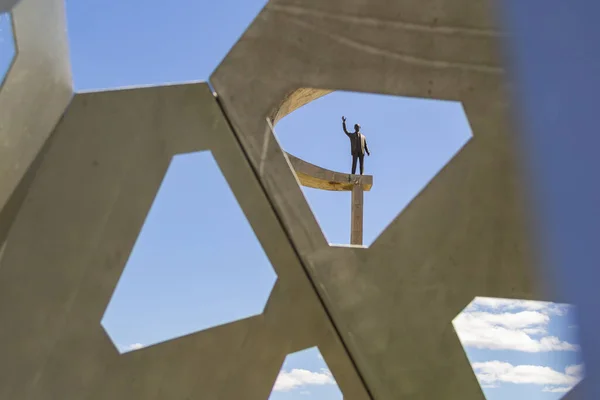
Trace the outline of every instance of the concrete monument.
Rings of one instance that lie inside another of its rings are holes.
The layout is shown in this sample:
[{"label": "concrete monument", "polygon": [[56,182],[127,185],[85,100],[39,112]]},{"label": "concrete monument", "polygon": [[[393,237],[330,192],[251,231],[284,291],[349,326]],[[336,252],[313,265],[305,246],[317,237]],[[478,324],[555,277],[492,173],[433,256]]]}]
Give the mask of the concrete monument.
[{"label": "concrete monument", "polygon": [[[209,79],[218,96],[213,95],[207,82],[73,94],[71,82],[63,0],[22,0],[12,9],[18,53],[0,93],[0,400],[267,399],[286,354],[318,345],[346,399],[407,399],[483,400],[482,392],[452,325],[453,318],[476,296],[563,301],[557,295],[538,291],[520,177],[506,92],[507,80],[497,52],[501,33],[492,21],[488,2],[477,0],[439,0],[431,4],[416,0],[270,0]],[[211,150],[279,277],[262,314],[120,356],[99,323],[173,154]],[[309,168],[280,149],[271,129],[280,119],[301,106],[334,90],[344,90],[462,101],[475,136],[370,246],[332,246],[326,241],[297,183],[324,185],[318,174],[331,174],[333,186],[367,191],[373,180],[365,175],[350,183],[334,172]]]}]

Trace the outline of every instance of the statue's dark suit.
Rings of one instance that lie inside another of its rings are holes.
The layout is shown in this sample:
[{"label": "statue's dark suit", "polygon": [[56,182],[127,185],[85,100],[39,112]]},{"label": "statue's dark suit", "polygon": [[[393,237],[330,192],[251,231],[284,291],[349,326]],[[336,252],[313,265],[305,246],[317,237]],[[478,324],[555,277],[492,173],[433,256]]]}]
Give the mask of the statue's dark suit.
[{"label": "statue's dark suit", "polygon": [[357,130],[356,132],[352,133],[348,132],[345,121],[343,121],[343,129],[345,133],[349,138],[351,143],[352,167],[352,174],[355,174],[357,161],[358,160],[360,164],[360,174],[363,175],[364,169],[364,158],[365,150],[368,155],[369,151],[367,144],[365,136]]}]

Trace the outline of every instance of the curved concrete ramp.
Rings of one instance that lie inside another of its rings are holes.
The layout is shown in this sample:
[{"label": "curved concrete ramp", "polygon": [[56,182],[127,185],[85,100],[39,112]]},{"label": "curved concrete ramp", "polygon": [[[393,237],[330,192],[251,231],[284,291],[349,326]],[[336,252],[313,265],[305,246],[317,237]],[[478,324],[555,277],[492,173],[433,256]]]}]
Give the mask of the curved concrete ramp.
[{"label": "curved concrete ramp", "polygon": [[283,118],[299,108],[311,102],[334,91],[331,90],[308,88],[300,88],[287,93],[277,107],[269,114],[269,118],[272,122],[274,126]]},{"label": "curved concrete ramp", "polygon": [[373,184],[373,177],[370,175],[353,175],[329,170],[315,165],[298,158],[288,153],[286,153],[291,165],[295,172],[302,186],[331,191],[351,191],[357,181],[362,185],[363,190],[369,191]]}]

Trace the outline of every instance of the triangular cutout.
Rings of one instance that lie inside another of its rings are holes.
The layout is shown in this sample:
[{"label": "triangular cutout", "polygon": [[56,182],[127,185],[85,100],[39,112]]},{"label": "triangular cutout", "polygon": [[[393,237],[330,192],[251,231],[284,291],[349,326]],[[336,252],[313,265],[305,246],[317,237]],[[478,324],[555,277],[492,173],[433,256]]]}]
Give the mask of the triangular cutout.
[{"label": "triangular cutout", "polygon": [[276,280],[276,276],[269,261],[210,152],[206,151],[174,156],[103,318],[102,324],[120,352],[130,351],[261,313]]},{"label": "triangular cutout", "polygon": [[564,304],[558,304],[546,302],[477,297],[454,319],[453,324],[467,356],[479,381],[487,400],[514,398],[524,399],[559,400],[583,378],[583,365],[577,341],[577,329],[574,316],[574,307]]},{"label": "triangular cutout", "polygon": [[343,395],[323,357],[316,346],[305,350],[290,354],[286,357],[276,381],[271,394],[268,400],[316,399],[314,400],[341,400]]}]

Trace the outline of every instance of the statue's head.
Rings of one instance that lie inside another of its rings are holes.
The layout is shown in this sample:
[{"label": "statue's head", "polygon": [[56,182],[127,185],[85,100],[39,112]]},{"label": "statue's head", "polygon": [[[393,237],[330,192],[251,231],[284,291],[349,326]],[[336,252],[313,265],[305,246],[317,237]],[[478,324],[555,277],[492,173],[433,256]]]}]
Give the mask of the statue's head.
[{"label": "statue's head", "polygon": [[359,124],[355,124],[354,126],[355,132],[359,132],[360,130],[360,126]]}]

